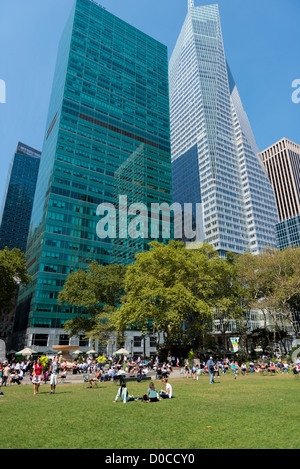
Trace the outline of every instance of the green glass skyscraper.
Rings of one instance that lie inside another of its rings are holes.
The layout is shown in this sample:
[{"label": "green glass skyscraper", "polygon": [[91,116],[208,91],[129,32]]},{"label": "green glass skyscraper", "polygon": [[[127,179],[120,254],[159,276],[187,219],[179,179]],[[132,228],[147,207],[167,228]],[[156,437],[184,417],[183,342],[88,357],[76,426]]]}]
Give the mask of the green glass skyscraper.
[{"label": "green glass skyscraper", "polygon": [[[147,239],[133,239],[123,245],[112,238],[99,239],[96,230],[98,221],[97,206],[104,203],[116,204],[117,194],[124,194],[124,189],[129,184],[128,204],[137,199],[148,207],[153,202],[171,204],[171,169],[168,90],[168,58],[166,46],[131,26],[90,0],[76,0],[60,43],[49,110],[26,255],[30,274],[34,277],[32,283],[19,296],[15,326],[15,336],[19,345],[39,346],[41,351],[64,341],[62,328],[65,321],[72,318],[76,311],[58,304],[57,297],[69,273],[80,268],[84,270],[93,259],[102,264],[117,262],[125,264],[133,261],[135,253],[146,248]],[[143,177],[139,176],[142,164]],[[135,158],[140,162],[135,165]]]}]

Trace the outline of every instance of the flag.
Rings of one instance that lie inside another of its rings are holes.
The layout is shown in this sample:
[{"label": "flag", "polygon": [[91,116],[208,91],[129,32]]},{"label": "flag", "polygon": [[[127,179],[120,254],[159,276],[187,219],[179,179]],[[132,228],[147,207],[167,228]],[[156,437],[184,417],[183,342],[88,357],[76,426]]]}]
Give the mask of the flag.
[{"label": "flag", "polygon": [[239,337],[231,337],[230,339],[233,347],[233,351],[236,352],[238,351],[239,347]]}]

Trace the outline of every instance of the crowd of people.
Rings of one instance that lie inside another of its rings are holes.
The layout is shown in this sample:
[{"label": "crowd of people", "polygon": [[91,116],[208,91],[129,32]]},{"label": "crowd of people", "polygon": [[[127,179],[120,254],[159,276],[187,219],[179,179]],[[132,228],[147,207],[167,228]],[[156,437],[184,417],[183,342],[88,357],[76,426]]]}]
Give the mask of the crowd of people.
[{"label": "crowd of people", "polygon": [[[168,380],[174,368],[179,368],[179,359],[169,357],[165,362],[161,362],[158,356],[147,359],[129,357],[108,357],[107,363],[101,363],[91,356],[84,359],[74,361],[70,368],[66,362],[59,363],[58,356],[48,362],[48,366],[44,368],[39,359],[18,361],[13,360],[0,363],[0,386],[6,386],[14,383],[20,385],[24,379],[25,375],[28,376],[33,385],[34,394],[38,394],[40,383],[50,381],[51,394],[55,393],[55,389],[59,380],[67,377],[68,372],[74,374],[87,374],[86,380],[92,388],[95,381],[113,381],[120,378],[120,386],[118,398],[124,400],[124,392],[126,395],[126,402],[130,400],[141,399],[145,402],[151,402],[155,397],[158,399],[163,398],[166,391],[160,390],[158,393],[152,381],[148,390],[142,398],[129,396],[125,382],[125,377],[136,378],[140,382],[149,375],[154,380],[162,380],[168,390],[169,388]],[[181,369],[181,374],[194,380],[198,380],[201,374],[208,374],[212,385],[215,377],[220,377],[231,372],[235,380],[239,375],[246,376],[253,373],[270,374],[300,374],[300,358],[294,363],[284,360],[267,360],[265,356],[261,360],[238,363],[237,358],[231,359],[215,360],[211,356],[207,361],[197,360],[197,364],[192,365],[186,360],[184,365]]]},{"label": "crowd of people", "polygon": [[161,379],[166,378],[172,373],[172,361],[170,360],[160,363],[158,356],[149,359],[149,360],[138,357],[136,359],[132,357],[128,358],[125,356],[123,360],[117,357],[108,357],[107,363],[103,364],[98,362],[90,358],[79,363],[76,359],[72,365],[72,374],[84,374],[89,373],[94,375],[99,381],[110,381],[118,378],[123,374],[127,374],[131,378],[137,378],[139,381],[148,376],[150,372],[155,372],[155,379]]},{"label": "crowd of people", "polygon": [[19,386],[27,375],[33,385],[34,395],[38,394],[41,383],[44,382],[50,381],[51,391],[53,394],[59,378],[65,378],[67,375],[67,367],[66,363],[59,364],[58,356],[52,361],[50,361],[48,366],[45,370],[39,358],[35,360],[24,360],[20,362],[12,360],[0,363],[0,369],[1,387],[16,383]]},{"label": "crowd of people", "polygon": [[187,362],[184,368],[184,373],[186,377],[192,376],[194,380],[198,379],[199,375],[206,373],[210,375],[210,383],[214,382],[213,378],[216,376],[220,377],[227,373],[232,373],[235,379],[236,379],[239,374],[242,376],[246,376],[250,373],[259,373],[263,374],[267,373],[274,374],[278,373],[285,374],[292,372],[296,374],[300,373],[300,357],[294,364],[293,362],[279,359],[276,361],[264,359],[256,361],[243,362],[240,365],[236,359],[214,360],[211,356],[207,362],[199,360],[199,364],[190,366]]}]

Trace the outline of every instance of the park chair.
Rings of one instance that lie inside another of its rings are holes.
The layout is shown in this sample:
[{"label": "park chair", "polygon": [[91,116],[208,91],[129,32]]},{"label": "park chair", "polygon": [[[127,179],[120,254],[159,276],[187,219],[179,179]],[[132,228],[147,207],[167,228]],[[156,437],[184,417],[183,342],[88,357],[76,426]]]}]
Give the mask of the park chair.
[{"label": "park chair", "polygon": [[87,375],[84,375],[84,385],[88,383],[89,384],[93,386],[91,387],[98,387],[99,381],[98,379],[94,377],[95,378],[91,378],[89,374],[85,374]]}]

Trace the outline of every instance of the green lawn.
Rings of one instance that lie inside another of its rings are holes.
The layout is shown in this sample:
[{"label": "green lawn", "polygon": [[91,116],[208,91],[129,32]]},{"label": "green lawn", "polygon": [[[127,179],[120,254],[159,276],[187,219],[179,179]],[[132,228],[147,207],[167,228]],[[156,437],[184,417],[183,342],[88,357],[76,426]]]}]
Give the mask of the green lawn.
[{"label": "green lawn", "polygon": [[[250,375],[234,380],[232,375],[221,377],[215,385],[210,385],[208,376],[199,377],[199,381],[194,381],[190,378],[171,379],[175,399],[146,404],[140,401],[130,402],[125,405],[121,402],[113,403],[118,387],[116,383],[103,383],[100,387],[89,389],[83,384],[58,384],[56,395],[50,395],[50,385],[41,385],[39,395],[34,396],[32,385],[13,385],[2,388],[5,395],[0,397],[1,449],[41,448],[46,449],[227,449],[235,448],[259,449],[300,449],[300,380],[291,375],[262,376]],[[129,393],[142,395],[148,389],[148,383],[139,383],[135,382],[128,385]],[[156,388],[161,389],[161,383],[155,380]]]}]

